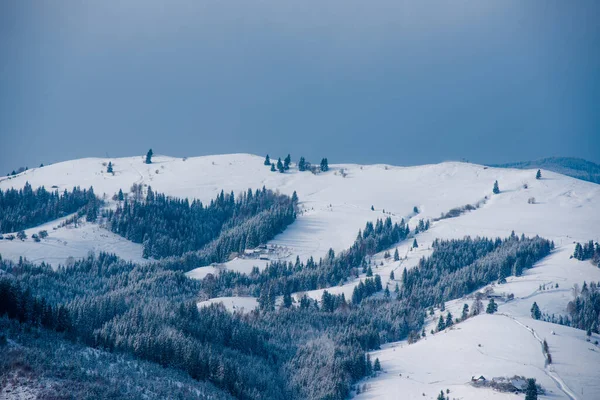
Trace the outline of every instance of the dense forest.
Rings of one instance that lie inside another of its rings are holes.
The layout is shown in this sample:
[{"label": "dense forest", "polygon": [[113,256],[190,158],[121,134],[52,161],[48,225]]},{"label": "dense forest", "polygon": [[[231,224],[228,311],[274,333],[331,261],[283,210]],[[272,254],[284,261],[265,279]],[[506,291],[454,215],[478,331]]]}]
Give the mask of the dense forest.
[{"label": "dense forest", "polygon": [[101,254],[75,262],[70,268],[62,267],[55,271],[45,265],[35,266],[24,261],[16,264],[2,260],[1,267],[14,282],[10,287],[19,287],[21,291],[28,291],[52,306],[61,305],[66,307],[69,317],[67,335],[89,346],[126,353],[165,366],[184,370],[194,379],[212,381],[216,386],[240,398],[259,398],[259,392],[270,398],[284,398],[282,390],[283,384],[272,368],[271,363],[278,359],[279,350],[271,348],[267,337],[241,318],[231,315],[221,307],[197,308],[195,302],[196,294],[201,288],[200,282],[186,278],[182,272],[165,270],[156,265],[137,265],[122,261],[113,255]]},{"label": "dense forest", "polygon": [[532,267],[535,262],[548,255],[554,247],[554,243],[538,237],[530,238],[515,236],[514,232],[508,239],[467,238],[458,240],[442,240],[436,239],[433,244],[434,252],[430,257],[421,259],[417,267],[410,270],[404,270],[402,276],[401,294],[408,298],[417,300],[421,305],[425,304],[432,305],[460,297],[492,282],[496,281],[503,282],[507,276],[520,276],[524,270]]},{"label": "dense forest", "polygon": [[17,189],[0,190],[0,233],[15,232],[37,226],[72,213],[78,212],[79,216],[85,215],[88,221],[96,221],[101,201],[95,196],[92,186],[87,190],[76,187],[70,192],[66,190],[61,194],[57,191],[48,191],[43,187],[33,190],[30,184],[26,183],[23,189]]},{"label": "dense forest", "polygon": [[99,399],[133,399],[137,400],[188,399],[201,399],[226,400],[234,398],[208,382],[194,380],[186,372],[172,368],[164,368],[155,363],[140,360],[128,354],[109,352],[98,349],[93,349],[85,345],[65,338],[65,334],[55,332],[26,323],[19,323],[18,320],[0,316],[0,376],[2,376],[2,395],[18,398],[94,400]]},{"label": "dense forest", "polygon": [[212,262],[225,261],[231,253],[240,252],[266,242],[282,231],[295,220],[297,199],[296,193],[291,197],[278,194],[264,188],[253,192],[250,188],[236,199],[233,193],[227,194],[222,192],[207,205],[197,200],[172,198],[155,192],[149,187],[145,199],[138,198],[126,199],[119,203],[116,210],[108,210],[103,214],[108,220],[109,229],[135,243],[142,243],[144,247],[143,254],[145,258],[162,258],[170,256],[180,256],[186,253],[202,250],[200,264],[206,265]]},{"label": "dense forest", "polygon": [[567,309],[570,319],[570,326],[587,331],[588,335],[591,335],[591,332],[600,333],[600,292],[599,283],[591,282],[589,285],[584,281],[580,291],[575,286],[574,291],[576,298],[572,301],[568,303]]},{"label": "dense forest", "polygon": [[549,322],[569,326],[586,331],[588,337],[593,333],[600,333],[600,283],[591,282],[589,285],[585,281],[581,287],[576,284],[572,289],[574,299],[567,304],[567,315],[559,315],[543,313],[538,309],[539,318]]},{"label": "dense forest", "polygon": [[580,243],[576,243],[574,252],[573,257],[581,261],[587,260],[591,260],[594,265],[600,265],[600,244],[596,243],[592,240],[582,245]]},{"label": "dense forest", "polygon": [[[234,282],[238,290],[251,287],[260,295],[261,308],[245,315],[227,312],[222,306],[196,307],[199,292],[228,290],[225,280],[218,277],[201,281],[188,279],[174,261],[136,265],[104,253],[81,260],[55,271],[46,265],[34,265],[22,259],[18,264],[2,260],[2,290],[10,292],[7,316],[53,333],[98,349],[121,353],[183,371],[196,380],[207,381],[223,392],[244,399],[298,399],[302,398],[342,399],[348,396],[354,382],[373,372],[373,363],[366,355],[366,351],[379,348],[382,343],[411,337],[418,341],[428,306],[434,306],[447,297],[480,287],[518,270],[514,265],[522,263],[525,269],[550,251],[552,243],[540,238],[513,237],[505,239],[470,239],[436,242],[432,256],[421,261],[417,269],[423,280],[407,272],[400,281],[406,282],[395,296],[383,296],[381,282],[376,274],[363,281],[364,292],[360,299],[348,299],[325,291],[320,302],[303,296],[296,303],[289,295],[293,287],[289,283],[320,285],[316,268],[300,263],[285,266],[286,273],[275,270],[254,276],[242,276]],[[352,248],[335,256],[332,251],[320,264],[327,272],[323,282],[345,276],[346,272],[338,276],[335,272],[365,268],[369,271],[369,255],[393,245],[407,236],[407,226],[386,220],[367,227],[360,235]],[[284,307],[274,307],[275,293],[284,293]]]}]

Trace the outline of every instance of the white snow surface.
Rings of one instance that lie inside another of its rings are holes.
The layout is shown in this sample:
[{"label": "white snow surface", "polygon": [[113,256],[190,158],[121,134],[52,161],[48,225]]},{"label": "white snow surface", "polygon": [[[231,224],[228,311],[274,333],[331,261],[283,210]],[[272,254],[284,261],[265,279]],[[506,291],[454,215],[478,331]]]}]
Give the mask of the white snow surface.
[{"label": "white snow surface", "polygon": [[[69,263],[71,258],[76,259],[85,257],[90,253],[108,252],[117,254],[124,259],[140,263],[147,262],[142,257],[142,245],[131,242],[94,223],[80,222],[76,228],[72,224],[60,227],[61,223],[69,217],[65,217],[24,231],[28,237],[24,242],[15,238],[13,241],[5,240],[0,240],[0,254],[6,258],[16,260],[21,256],[33,262],[45,262],[55,267]],[[31,236],[45,229],[48,233],[48,237],[35,243]]]},{"label": "white snow surface", "polygon": [[[412,345],[402,342],[389,344],[371,355],[380,359],[384,372],[377,377],[363,382],[368,388],[359,399],[435,399],[440,390],[450,389],[450,398],[471,399],[514,399],[523,397],[470,386],[469,381],[474,374],[488,377],[522,375],[536,378],[548,392],[544,399],[600,399],[600,348],[585,340],[585,332],[531,319],[529,310],[534,300],[545,313],[565,314],[573,284],[600,280],[600,269],[590,263],[570,259],[576,241],[600,240],[600,185],[542,170],[542,180],[535,180],[535,170],[497,169],[468,163],[452,162],[412,167],[343,164],[331,165],[329,172],[317,174],[296,171],[295,165],[286,173],[271,172],[263,163],[263,157],[245,154],[183,158],[156,156],[152,165],[144,164],[143,157],[117,158],[92,158],[69,161],[29,170],[16,177],[0,179],[0,188],[22,188],[27,180],[35,188],[42,185],[49,189],[54,185],[60,190],[93,186],[96,193],[110,198],[121,189],[126,193],[134,182],[171,196],[196,198],[208,203],[222,190],[236,192],[265,187],[290,195],[296,190],[300,200],[298,220],[268,244],[279,249],[270,259],[320,258],[332,247],[337,253],[349,247],[366,222],[388,216],[397,221],[404,217],[413,228],[420,218],[433,219],[455,207],[480,204],[480,208],[457,217],[433,222],[430,230],[417,235],[418,249],[411,250],[412,239],[397,245],[402,261],[384,260],[382,252],[374,257],[378,265],[374,270],[392,290],[396,282],[389,282],[389,272],[394,270],[398,279],[402,268],[415,266],[420,257],[430,255],[432,241],[437,238],[460,238],[466,235],[477,236],[506,237],[514,230],[517,234],[538,235],[554,241],[557,247],[554,252],[520,277],[508,279],[505,285],[492,285],[495,291],[515,294],[515,300],[500,304],[497,315],[482,315],[467,320],[444,332],[429,335],[439,316],[439,309],[427,322],[427,338]],[[32,260],[62,263],[70,256],[83,257],[90,251],[110,251],[130,260],[141,261],[142,245],[130,243],[94,224],[53,229],[60,220],[27,231],[28,235],[46,228],[51,235],[40,243],[0,240],[0,255],[15,259],[23,255]],[[198,266],[187,275],[200,279],[223,268],[247,272],[255,265],[262,269],[267,261],[237,258],[218,266]],[[256,299],[245,297],[211,299],[198,305],[222,302],[228,309],[248,312],[256,306]],[[464,303],[471,305],[472,299],[457,299],[447,303],[445,307],[458,317]],[[538,338],[548,340],[554,363],[546,367]],[[327,290],[349,295],[362,277]],[[115,174],[107,174],[104,164],[113,162]],[[493,196],[492,187],[496,179],[502,192]],[[323,289],[307,293],[319,299]],[[419,214],[413,214],[413,206],[418,206]],[[546,283],[546,290],[538,289]]]}]

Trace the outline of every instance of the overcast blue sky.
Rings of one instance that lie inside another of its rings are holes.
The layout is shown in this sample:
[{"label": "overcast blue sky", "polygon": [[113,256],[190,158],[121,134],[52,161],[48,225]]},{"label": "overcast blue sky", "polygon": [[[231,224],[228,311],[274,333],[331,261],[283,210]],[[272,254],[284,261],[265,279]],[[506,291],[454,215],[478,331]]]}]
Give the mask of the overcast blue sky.
[{"label": "overcast blue sky", "polygon": [[61,1],[4,0],[0,2],[0,173],[27,166],[89,156],[116,156],[141,155],[151,146],[157,154],[185,156],[238,152],[304,157],[314,161],[326,155],[330,162],[388,163],[406,165],[463,159],[483,163],[509,162],[557,155],[582,157],[600,163],[600,2],[593,0],[434,0],[319,0],[177,0],[167,1],[145,0]]}]

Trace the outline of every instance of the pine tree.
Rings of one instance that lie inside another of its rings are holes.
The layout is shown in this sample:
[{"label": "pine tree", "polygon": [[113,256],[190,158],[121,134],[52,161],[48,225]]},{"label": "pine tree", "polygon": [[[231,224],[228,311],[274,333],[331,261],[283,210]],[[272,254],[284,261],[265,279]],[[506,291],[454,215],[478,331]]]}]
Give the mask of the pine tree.
[{"label": "pine tree", "polygon": [[536,179],[539,180],[542,178],[541,170],[539,169],[538,168],[536,175]]},{"label": "pine tree", "polygon": [[123,201],[124,199],[124,195],[122,189],[119,189],[118,195],[118,199],[119,201]]},{"label": "pine tree", "polygon": [[394,261],[399,261],[399,255],[398,248],[396,248],[394,254]]},{"label": "pine tree", "polygon": [[113,166],[111,162],[109,161],[107,169],[107,173],[113,173]]},{"label": "pine tree", "polygon": [[272,162],[270,170],[271,172],[275,172],[276,170],[275,164],[273,163]]},{"label": "pine tree", "polygon": [[440,316],[437,327],[437,331],[439,332],[444,330],[446,326],[445,327],[445,322],[443,317],[441,314]]},{"label": "pine tree", "polygon": [[298,163],[298,170],[301,171],[305,171],[306,169],[306,161],[304,157],[300,157],[300,159]]},{"label": "pine tree", "polygon": [[465,303],[463,306],[461,318],[461,321],[467,320],[469,311],[469,306]]},{"label": "pine tree", "polygon": [[412,245],[413,248],[417,248],[418,247],[418,243],[416,238],[415,238]]},{"label": "pine tree", "polygon": [[292,298],[290,292],[286,290],[286,291],[283,296],[283,306],[286,308],[290,308],[292,305]]},{"label": "pine tree", "polygon": [[541,317],[541,312],[536,302],[534,302],[531,309],[531,315],[533,319],[539,320]]},{"label": "pine tree", "polygon": [[365,375],[368,376],[372,375],[373,371],[373,366],[369,354],[366,355],[365,370]]},{"label": "pine tree", "polygon": [[527,382],[526,395],[525,400],[537,400],[538,398],[538,392],[536,382],[536,380],[532,378],[527,380]]},{"label": "pine tree", "polygon": [[301,297],[300,302],[300,308],[303,309],[308,309],[310,305],[310,301],[309,297],[305,294]]},{"label": "pine tree", "polygon": [[285,170],[283,164],[281,160],[281,158],[279,158],[277,162],[277,170],[281,173],[283,173]]},{"label": "pine tree", "polygon": [[288,171],[291,163],[291,157],[289,153],[284,160],[284,169]]},{"label": "pine tree", "polygon": [[371,266],[369,265],[367,269],[366,275],[367,277],[371,277],[373,276],[373,272]]},{"label": "pine tree", "polygon": [[436,400],[446,400],[446,398],[445,398],[443,390],[442,390],[438,396],[437,396]]},{"label": "pine tree", "polygon": [[378,358],[376,358],[373,366],[374,372],[378,372],[381,371],[381,366],[380,362]]},{"label": "pine tree", "polygon": [[471,308],[471,315],[474,316],[479,315],[483,310],[483,305],[482,301],[478,298],[476,298],[473,302],[470,308]]},{"label": "pine tree", "polygon": [[498,283],[500,284],[502,284],[506,283],[506,278],[505,269],[503,268],[499,268],[498,275]]},{"label": "pine tree", "polygon": [[267,166],[271,165],[271,163],[269,155],[267,154],[264,161],[264,165]]},{"label": "pine tree", "polygon": [[61,305],[58,308],[56,326],[56,330],[59,332],[65,332],[70,330],[70,319],[67,308],[65,306]]},{"label": "pine tree", "polygon": [[524,266],[523,261],[521,257],[518,257],[513,266],[513,275],[516,276],[521,276],[523,272],[524,268]]},{"label": "pine tree", "polygon": [[500,192],[499,186],[498,185],[498,181],[496,180],[493,187],[493,193],[495,194],[499,194]]},{"label": "pine tree", "polygon": [[486,309],[486,313],[490,314],[494,314],[498,309],[498,307],[494,300],[495,299],[491,299]]},{"label": "pine tree", "polygon": [[583,258],[584,254],[583,249],[580,243],[576,243],[575,250],[573,256],[573,257],[579,260],[583,260],[584,256]]},{"label": "pine tree", "polygon": [[323,158],[321,161],[320,168],[322,172],[327,172],[329,168],[328,166],[328,162],[327,158]]},{"label": "pine tree", "polygon": [[147,153],[145,161],[146,164],[150,164],[152,163],[152,159],[153,153],[152,149],[149,149],[149,151]]},{"label": "pine tree", "polygon": [[452,326],[454,322],[453,321],[453,317],[451,313],[449,311],[447,314],[446,320],[446,324],[445,322],[446,327],[448,327]]},{"label": "pine tree", "polygon": [[374,278],[375,283],[375,287],[376,291],[381,291],[383,287],[382,288],[382,283],[381,278],[379,274],[376,274]]},{"label": "pine tree", "polygon": [[389,279],[393,281],[395,278],[394,272],[393,269],[390,273],[390,275]]}]

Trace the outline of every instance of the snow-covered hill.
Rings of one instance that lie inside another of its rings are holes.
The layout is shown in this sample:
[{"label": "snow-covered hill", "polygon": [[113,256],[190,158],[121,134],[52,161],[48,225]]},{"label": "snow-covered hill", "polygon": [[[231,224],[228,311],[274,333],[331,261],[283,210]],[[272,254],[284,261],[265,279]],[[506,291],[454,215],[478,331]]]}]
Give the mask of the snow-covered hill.
[{"label": "snow-covered hill", "polygon": [[[535,170],[500,169],[465,163],[451,162],[413,167],[344,164],[334,165],[326,173],[299,172],[294,166],[286,173],[271,172],[261,157],[247,154],[233,154],[182,159],[156,155],[152,164],[144,164],[142,157],[74,160],[29,170],[15,177],[0,179],[0,188],[22,188],[27,181],[34,187],[66,189],[93,186],[96,193],[109,201],[120,188],[126,193],[135,182],[172,196],[194,198],[208,202],[222,190],[235,193],[264,186],[290,195],[296,190],[300,200],[300,211],[296,221],[269,244],[274,250],[270,259],[320,258],[331,248],[338,252],[349,247],[366,222],[389,216],[394,220],[406,219],[413,228],[420,218],[432,220],[454,208],[471,204],[479,207],[457,217],[433,222],[431,229],[418,235],[419,249],[410,250],[412,242],[397,244],[402,260],[395,262],[376,254],[377,267],[374,272],[380,274],[384,285],[389,282],[389,273],[414,266],[420,257],[429,255],[432,241],[437,238],[457,238],[465,236],[507,236],[514,230],[517,234],[538,235],[554,241],[557,247],[554,253],[519,278],[510,278],[506,284],[493,287],[498,291],[514,293],[516,300],[500,305],[499,315],[475,317],[444,333],[439,333],[413,345],[394,343],[372,355],[381,359],[384,373],[366,383],[369,388],[360,398],[435,398],[441,389],[451,389],[450,398],[520,398],[513,395],[474,388],[468,384],[472,375],[499,376],[525,375],[536,378],[549,392],[548,398],[600,399],[600,348],[585,341],[585,332],[534,320],[529,317],[529,309],[535,300],[546,313],[564,313],[567,302],[572,299],[569,289],[575,283],[600,280],[600,270],[589,263],[570,259],[576,241],[600,240],[600,185],[542,170],[543,179],[535,180]],[[45,225],[50,235],[40,243],[0,240],[0,255],[11,258],[26,257],[31,260],[64,263],[69,256],[82,257],[89,251],[112,251],[125,258],[140,262],[143,249],[93,224],[83,224],[80,228],[58,227],[60,220]],[[247,272],[255,265],[264,268],[266,260],[236,259],[218,267],[199,266],[188,275],[200,279],[220,267]],[[550,367],[545,366],[539,343],[532,331],[549,341],[555,363]],[[253,299],[222,299],[230,309],[247,309],[254,304]],[[358,279],[328,291],[350,295]],[[457,316],[467,299],[457,299],[446,306]],[[539,292],[538,286],[545,283],[559,284],[559,288]],[[493,196],[492,186],[497,179],[501,193]],[[106,172],[106,165],[111,160],[115,175]],[[319,299],[322,290],[308,293]]]},{"label": "snow-covered hill", "polygon": [[[361,166],[348,164],[332,165],[329,172],[316,175],[292,169],[284,174],[273,172],[263,165],[263,158],[246,154],[233,154],[182,159],[156,155],[151,165],[145,164],[142,157],[107,159],[92,158],[69,161],[29,170],[15,177],[0,179],[0,188],[22,188],[27,181],[34,187],[42,186],[64,190],[77,185],[83,187],[93,186],[96,193],[109,199],[120,189],[127,193],[134,183],[151,186],[155,190],[172,196],[194,198],[209,202],[222,190],[238,193],[249,188],[268,187],[290,195],[297,190],[303,210],[295,223],[272,242],[285,248],[290,258],[324,255],[330,247],[339,252],[348,247],[366,222],[389,215],[396,220],[408,218],[413,227],[420,218],[433,219],[453,208],[483,202],[486,196],[490,198],[481,208],[455,219],[439,221],[433,234],[437,237],[459,237],[467,234],[476,235],[507,236],[512,230],[530,235],[536,234],[556,240],[558,244],[599,238],[597,227],[600,220],[600,213],[594,211],[600,209],[600,186],[543,170],[543,180],[535,180],[535,170],[496,169],[472,164],[452,162],[414,167],[396,167],[384,165]],[[77,238],[66,239],[58,229],[49,236],[75,244]],[[499,183],[502,194],[492,197],[492,187],[496,179]],[[110,160],[114,165],[114,175],[106,172],[106,165]],[[88,242],[91,250],[100,239],[94,236]],[[121,254],[127,258],[135,258],[131,248]],[[44,258],[31,248],[32,258]],[[534,197],[537,204],[528,204],[528,199]],[[413,206],[418,206],[419,214],[413,214]]]},{"label": "snow-covered hill", "polygon": [[[519,375],[535,378],[548,392],[546,398],[569,399],[597,399],[600,394],[600,348],[592,343],[600,339],[600,335],[594,334],[588,343],[585,331],[531,319],[530,309],[534,301],[548,314],[567,315],[566,305],[572,299],[571,290],[574,284],[580,285],[584,281],[600,281],[600,268],[571,258],[574,246],[565,245],[521,276],[508,278],[506,284],[495,284],[488,286],[496,293],[513,293],[516,299],[505,303],[500,300],[498,312],[493,315],[480,315],[455,325],[450,329],[432,335],[440,315],[449,311],[456,317],[461,315],[463,304],[472,305],[472,296],[447,302],[443,313],[438,310],[429,318],[425,328],[426,338],[410,346],[406,341],[386,345],[383,349],[372,353],[372,359],[379,358],[383,367],[383,374],[364,383],[369,389],[358,399],[396,399],[399,392],[407,399],[435,399],[440,390],[450,389],[450,398],[467,399],[518,399],[523,397],[476,388],[469,384],[471,377],[483,375],[486,379]],[[554,362],[547,366],[540,342],[546,339]]]}]

